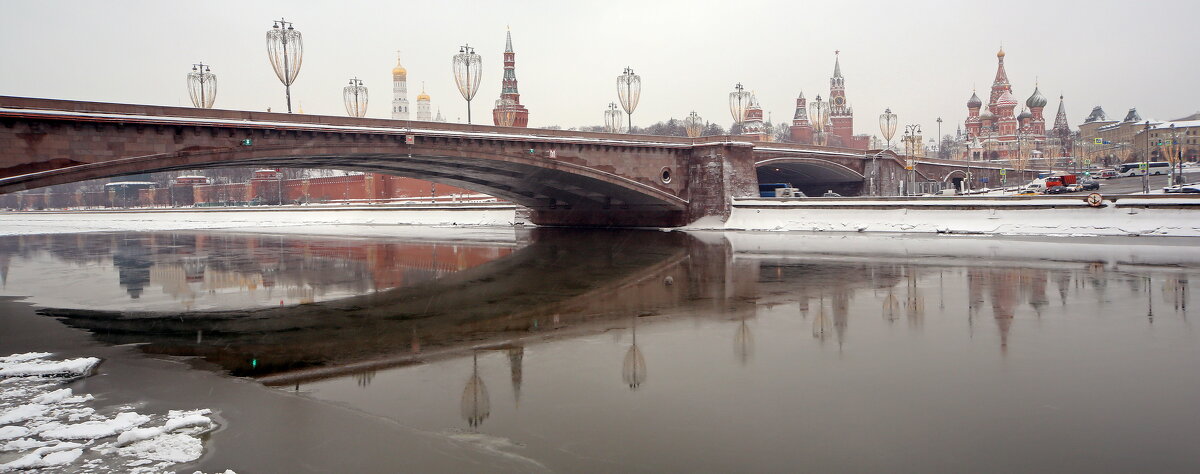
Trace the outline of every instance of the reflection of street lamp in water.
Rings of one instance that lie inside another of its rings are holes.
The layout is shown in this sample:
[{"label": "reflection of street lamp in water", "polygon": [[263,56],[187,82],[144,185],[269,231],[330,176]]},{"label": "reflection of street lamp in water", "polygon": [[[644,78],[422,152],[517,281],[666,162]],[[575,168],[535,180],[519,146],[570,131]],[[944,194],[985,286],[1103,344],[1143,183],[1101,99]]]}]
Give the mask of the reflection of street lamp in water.
[{"label": "reflection of street lamp in water", "polygon": [[819,307],[818,312],[813,322],[813,337],[823,342],[826,338],[831,330],[832,324],[828,315],[825,310],[823,299],[823,294],[819,300]]},{"label": "reflection of street lamp in water", "polygon": [[735,353],[742,365],[746,365],[753,354],[753,337],[743,315],[740,322],[737,332],[735,333],[734,342]]},{"label": "reflection of street lamp in water", "polygon": [[636,390],[639,386],[645,382],[647,375],[646,362],[640,350],[637,345],[636,336],[636,315],[633,320],[632,333],[633,341],[625,356],[622,371],[622,375],[624,383],[629,386],[631,390]]},{"label": "reflection of street lamp in water", "polygon": [[477,354],[473,354],[473,372],[464,389],[461,402],[461,416],[473,428],[477,428],[490,414],[490,405],[489,396],[485,385],[478,373]]}]

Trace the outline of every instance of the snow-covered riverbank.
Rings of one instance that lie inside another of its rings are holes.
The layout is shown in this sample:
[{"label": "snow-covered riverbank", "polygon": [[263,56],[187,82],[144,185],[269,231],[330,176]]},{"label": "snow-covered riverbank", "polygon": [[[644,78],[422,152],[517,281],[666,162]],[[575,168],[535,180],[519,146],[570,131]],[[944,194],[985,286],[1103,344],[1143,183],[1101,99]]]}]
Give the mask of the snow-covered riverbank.
[{"label": "snow-covered riverbank", "polygon": [[455,205],[351,206],[302,206],[278,208],[200,208],[157,210],[45,211],[0,212],[0,235],[38,234],[109,231],[145,231],[218,229],[231,231],[310,232],[324,228],[348,225],[390,227],[405,225],[479,227],[511,226],[518,222],[516,206],[504,204],[459,204]]},{"label": "snow-covered riverbank", "polygon": [[988,199],[965,197],[958,198],[826,199],[740,199],[735,202],[731,217],[725,223],[701,222],[692,226],[699,229],[781,231],[948,233],[1005,235],[1088,236],[1118,236],[1141,235],[1166,236],[1200,236],[1200,199],[1187,197],[1173,198],[1123,197],[1118,200],[1104,200],[1099,207],[1089,207],[1081,195],[1056,198],[1023,199],[1019,198]]}]

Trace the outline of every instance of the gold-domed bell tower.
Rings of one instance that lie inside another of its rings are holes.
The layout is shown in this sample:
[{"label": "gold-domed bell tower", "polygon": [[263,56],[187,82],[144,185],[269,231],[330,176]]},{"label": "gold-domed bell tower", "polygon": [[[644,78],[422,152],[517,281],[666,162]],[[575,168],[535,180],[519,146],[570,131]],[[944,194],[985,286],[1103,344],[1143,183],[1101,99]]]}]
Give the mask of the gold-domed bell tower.
[{"label": "gold-domed bell tower", "polygon": [[392,119],[405,120],[409,120],[409,104],[407,98],[407,70],[401,65],[399,57],[399,51],[397,51],[397,62],[392,71],[393,83]]}]

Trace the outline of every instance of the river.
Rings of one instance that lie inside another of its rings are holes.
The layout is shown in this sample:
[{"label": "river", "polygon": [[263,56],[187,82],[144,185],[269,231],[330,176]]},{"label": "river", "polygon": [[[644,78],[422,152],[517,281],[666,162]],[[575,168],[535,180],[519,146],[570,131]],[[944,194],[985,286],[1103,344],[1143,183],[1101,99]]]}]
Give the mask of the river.
[{"label": "river", "polygon": [[99,374],[67,384],[109,405],[136,404],[142,409],[207,408],[221,428],[203,435],[204,455],[171,469],[314,472],[479,471],[556,472],[1193,471],[1200,467],[1193,448],[1200,440],[1200,339],[1190,323],[1191,280],[1200,277],[1200,241],[1184,238],[1042,238],[776,233],[699,233],[646,231],[498,230],[465,234],[449,227],[399,238],[202,232],[92,233],[0,237],[1,294],[15,298],[0,305],[0,354],[42,351],[104,358]]}]

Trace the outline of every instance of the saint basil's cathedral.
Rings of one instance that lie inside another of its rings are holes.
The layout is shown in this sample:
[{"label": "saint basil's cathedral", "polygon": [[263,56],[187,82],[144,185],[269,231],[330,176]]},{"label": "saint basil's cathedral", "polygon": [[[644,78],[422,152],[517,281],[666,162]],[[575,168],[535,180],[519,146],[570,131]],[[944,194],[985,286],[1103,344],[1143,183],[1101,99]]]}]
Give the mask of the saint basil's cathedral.
[{"label": "saint basil's cathedral", "polygon": [[1040,156],[1055,157],[1070,156],[1072,141],[1064,104],[1061,96],[1053,128],[1048,131],[1043,111],[1048,102],[1036,85],[1033,93],[1025,102],[1026,109],[1018,115],[1013,112],[1019,103],[1014,97],[1004,64],[1005,53],[1002,48],[997,54],[998,66],[986,108],[977,94],[973,92],[967,103],[968,115],[965,121],[965,150],[960,158],[974,160],[1007,160],[1018,157],[1036,158]]}]

